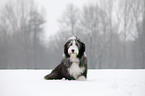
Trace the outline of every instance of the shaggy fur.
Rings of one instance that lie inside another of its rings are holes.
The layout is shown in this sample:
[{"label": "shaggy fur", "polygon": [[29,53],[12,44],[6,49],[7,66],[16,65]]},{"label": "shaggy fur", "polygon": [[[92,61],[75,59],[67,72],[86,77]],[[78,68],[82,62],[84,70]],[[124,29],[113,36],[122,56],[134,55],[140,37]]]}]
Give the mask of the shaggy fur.
[{"label": "shaggy fur", "polygon": [[53,70],[52,71],[52,72],[44,77],[46,80],[59,79],[66,78],[64,79],[73,80],[86,80],[87,76],[87,59],[85,55],[85,45],[81,40],[74,36],[67,40],[67,41],[64,46],[64,55],[65,55],[60,64]]}]

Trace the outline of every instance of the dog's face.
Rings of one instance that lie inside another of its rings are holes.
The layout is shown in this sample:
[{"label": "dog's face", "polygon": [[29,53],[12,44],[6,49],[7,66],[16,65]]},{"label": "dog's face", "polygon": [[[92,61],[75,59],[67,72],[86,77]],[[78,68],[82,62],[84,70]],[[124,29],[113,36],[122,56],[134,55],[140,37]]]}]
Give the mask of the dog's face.
[{"label": "dog's face", "polygon": [[85,50],[85,44],[84,43],[80,41],[81,40],[74,36],[70,38],[69,38],[65,44],[64,47],[64,53],[66,57],[78,57],[78,58],[82,56],[84,54]]}]

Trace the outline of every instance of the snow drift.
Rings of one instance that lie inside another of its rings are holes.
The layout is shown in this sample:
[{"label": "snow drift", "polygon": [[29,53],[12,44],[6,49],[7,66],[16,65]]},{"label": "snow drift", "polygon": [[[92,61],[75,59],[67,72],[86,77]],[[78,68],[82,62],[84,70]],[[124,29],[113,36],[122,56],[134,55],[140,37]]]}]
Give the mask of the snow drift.
[{"label": "snow drift", "polygon": [[72,80],[70,81],[62,79],[63,80],[44,80],[43,78],[46,74],[50,73],[51,70],[0,70],[0,96],[145,96],[145,71],[144,69],[140,70],[115,70],[105,70],[99,70],[95,69],[93,70],[89,70],[88,73],[88,77],[87,81],[76,81]]}]

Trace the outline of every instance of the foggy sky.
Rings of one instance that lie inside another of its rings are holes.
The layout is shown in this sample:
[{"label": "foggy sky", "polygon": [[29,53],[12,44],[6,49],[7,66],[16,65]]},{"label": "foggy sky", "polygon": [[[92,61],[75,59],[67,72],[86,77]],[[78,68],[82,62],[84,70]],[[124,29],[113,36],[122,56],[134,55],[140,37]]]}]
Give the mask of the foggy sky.
[{"label": "foggy sky", "polygon": [[66,7],[66,5],[71,3],[75,6],[81,9],[84,5],[93,4],[98,0],[33,0],[36,1],[37,5],[41,7],[43,8],[41,9],[44,9],[46,17],[46,21],[47,21],[45,25],[46,26],[45,28],[45,32],[44,36],[45,34],[44,38],[45,36],[47,41],[49,38],[49,36],[54,35],[56,32],[57,34],[57,32],[59,28],[58,20],[64,11]]}]

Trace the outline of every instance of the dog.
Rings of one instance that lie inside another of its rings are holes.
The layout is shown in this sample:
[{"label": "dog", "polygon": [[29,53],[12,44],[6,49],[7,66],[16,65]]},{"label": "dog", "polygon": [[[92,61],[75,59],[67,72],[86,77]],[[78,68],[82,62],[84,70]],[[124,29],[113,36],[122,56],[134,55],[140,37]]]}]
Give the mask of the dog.
[{"label": "dog", "polygon": [[64,46],[64,55],[62,60],[60,64],[56,67],[55,68],[52,72],[44,77],[46,80],[59,79],[66,78],[64,79],[71,80],[78,80],[83,81],[87,79],[87,58],[85,52],[85,45],[80,39],[75,36],[73,36],[69,38],[66,42]]}]

